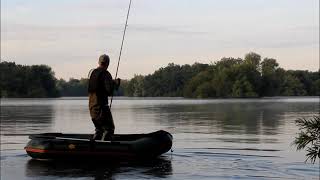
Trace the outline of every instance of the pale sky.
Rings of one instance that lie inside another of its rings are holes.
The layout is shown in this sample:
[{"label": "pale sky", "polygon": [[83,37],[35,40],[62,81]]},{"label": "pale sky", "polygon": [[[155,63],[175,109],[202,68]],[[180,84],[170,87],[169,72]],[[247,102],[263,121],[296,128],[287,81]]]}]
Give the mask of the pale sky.
[{"label": "pale sky", "polygon": [[[134,74],[146,75],[171,62],[177,64],[210,63],[225,57],[243,57],[247,53],[252,51],[258,53],[264,57],[276,58],[281,67],[288,69],[317,70],[319,66],[319,0],[133,0],[128,29],[119,70],[119,76],[124,79],[132,78]],[[114,75],[116,67],[129,0],[1,0],[1,59],[27,65],[40,64],[46,64],[52,67],[57,77],[66,79],[86,77],[90,68],[96,67],[99,55],[107,53],[111,56],[110,72]]]}]

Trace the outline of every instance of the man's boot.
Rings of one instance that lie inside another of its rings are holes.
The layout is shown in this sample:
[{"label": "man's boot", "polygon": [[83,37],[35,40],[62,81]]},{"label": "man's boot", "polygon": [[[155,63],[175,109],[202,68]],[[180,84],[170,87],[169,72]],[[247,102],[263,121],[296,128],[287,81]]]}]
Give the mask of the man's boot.
[{"label": "man's boot", "polygon": [[105,130],[102,135],[101,141],[102,140],[107,141],[111,141],[112,139],[113,131],[109,130]]},{"label": "man's boot", "polygon": [[100,130],[98,130],[96,129],[95,133],[92,138],[94,140],[101,140],[103,136],[103,132]]}]

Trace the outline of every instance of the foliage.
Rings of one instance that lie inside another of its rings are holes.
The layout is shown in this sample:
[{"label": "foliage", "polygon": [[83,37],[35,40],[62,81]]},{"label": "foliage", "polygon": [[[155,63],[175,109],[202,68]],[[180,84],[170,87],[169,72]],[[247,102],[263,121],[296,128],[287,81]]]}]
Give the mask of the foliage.
[{"label": "foliage", "polygon": [[129,81],[127,86],[126,89],[125,94],[126,92],[128,96],[135,96],[133,97],[141,96],[145,96],[144,85],[144,77],[141,75],[135,75],[134,78],[133,78]]},{"label": "foliage", "polygon": [[249,52],[251,53],[246,54],[244,60],[244,62],[251,65],[256,69],[258,69],[260,65],[261,57],[260,55],[253,52]]},{"label": "foliage", "polygon": [[[184,96],[187,97],[209,97],[216,92],[214,90],[212,84],[211,82],[210,84],[211,77],[210,72],[211,71],[207,70],[199,73],[190,79],[188,83],[185,85],[184,92]],[[206,91],[208,92],[205,92]]]},{"label": "foliage", "polygon": [[[80,80],[72,78],[70,78],[69,81],[64,81],[66,80],[61,79],[57,81],[57,87],[59,91],[61,96],[71,97],[75,97],[86,96],[88,95],[87,89],[88,85],[88,79],[86,78],[81,78]],[[114,96],[123,96],[124,94],[125,88],[129,88],[127,87],[128,82],[126,80],[122,80],[124,81],[121,81],[121,85],[117,91],[115,90],[114,92]]]},{"label": "foliage", "polygon": [[[249,52],[243,59],[239,58],[225,57],[220,60],[210,64],[206,64],[196,63],[192,65],[178,65],[171,63],[164,67],[157,70],[153,73],[145,76],[141,75],[135,75],[131,80],[122,80],[119,90],[113,93],[117,96],[124,96],[147,97],[154,96],[158,97],[169,96],[176,96],[192,98],[247,98],[271,96],[320,96],[320,71],[314,72],[298,70],[283,70],[274,58],[264,58],[261,62],[261,56],[253,52]],[[44,97],[69,96],[87,96],[87,87],[88,79],[75,79],[71,78],[68,82],[62,79],[56,80],[50,67],[45,65],[33,66],[27,66],[17,65],[14,63],[2,62],[0,65],[1,75],[0,84],[2,97]]]},{"label": "foliage", "polygon": [[232,96],[235,97],[257,97],[257,94],[254,92],[252,84],[245,78],[247,77],[243,77],[242,79],[236,81],[233,86],[232,92]]},{"label": "foliage", "polygon": [[280,82],[282,81],[278,78],[282,76],[278,73],[280,72],[278,68],[279,64],[277,63],[275,59],[269,58],[265,58],[261,63],[261,79],[263,83],[262,84],[260,94],[261,92],[261,96],[274,96],[279,94]]},{"label": "foliage", "polygon": [[13,62],[7,62],[5,61],[0,63],[0,84],[1,92],[0,97],[24,97],[28,98],[35,97],[56,97],[60,95],[56,86],[56,78],[54,77],[54,73],[50,67],[46,65],[35,65],[31,66],[17,65]]},{"label": "foliage", "polygon": [[71,78],[68,82],[62,79],[58,80],[57,83],[58,90],[60,91],[61,96],[75,96],[73,97],[80,96],[87,96],[87,89],[88,79],[85,79],[83,78],[79,80],[77,79]]},{"label": "foliage", "polygon": [[309,119],[304,118],[300,118],[296,120],[296,125],[298,126],[300,131],[301,131],[295,139],[293,143],[297,146],[297,150],[306,149],[307,153],[306,155],[307,157],[306,162],[309,158],[312,163],[314,163],[318,157],[319,159],[320,157],[320,116],[315,116]]},{"label": "foliage", "polygon": [[196,63],[191,66],[189,65],[185,65],[181,66],[170,63],[166,68],[161,68],[150,75],[145,76],[137,75],[132,79],[129,82],[128,90],[126,95],[133,96],[183,96],[185,84],[194,76],[208,67],[209,65]]},{"label": "foliage", "polygon": [[304,90],[304,86],[300,80],[295,76],[291,73],[289,72],[284,75],[284,80],[283,80],[281,85],[280,90],[282,96],[302,96],[307,94],[305,88]]}]

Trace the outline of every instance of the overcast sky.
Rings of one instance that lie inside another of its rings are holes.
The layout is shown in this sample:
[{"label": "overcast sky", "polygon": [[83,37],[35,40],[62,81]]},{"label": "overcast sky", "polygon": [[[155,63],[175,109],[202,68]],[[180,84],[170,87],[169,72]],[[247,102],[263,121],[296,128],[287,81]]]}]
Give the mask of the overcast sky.
[{"label": "overcast sky", "polygon": [[[247,53],[252,51],[260,54],[264,57],[272,57],[277,59],[281,67],[288,69],[318,70],[319,66],[319,0],[133,0],[122,58],[118,75],[123,78],[131,78],[135,74],[148,74],[172,62],[176,64],[210,63],[225,57],[243,57]],[[1,0],[1,59],[8,61],[14,61],[19,64],[46,64],[52,67],[58,77],[63,79],[86,77],[89,69],[96,67],[99,55],[106,53],[110,54],[111,60],[110,71],[114,75],[129,0]]]}]

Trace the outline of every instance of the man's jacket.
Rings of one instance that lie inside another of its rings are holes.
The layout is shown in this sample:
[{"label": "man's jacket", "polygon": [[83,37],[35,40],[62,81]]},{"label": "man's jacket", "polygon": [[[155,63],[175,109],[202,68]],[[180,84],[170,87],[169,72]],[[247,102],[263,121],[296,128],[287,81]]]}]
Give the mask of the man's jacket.
[{"label": "man's jacket", "polygon": [[89,97],[89,104],[90,114],[92,118],[93,118],[97,117],[100,112],[102,107],[108,106],[108,96],[111,96],[113,92],[114,86],[115,88],[115,83],[112,78],[111,74],[107,71],[101,68],[95,68],[89,75],[88,91]]}]

